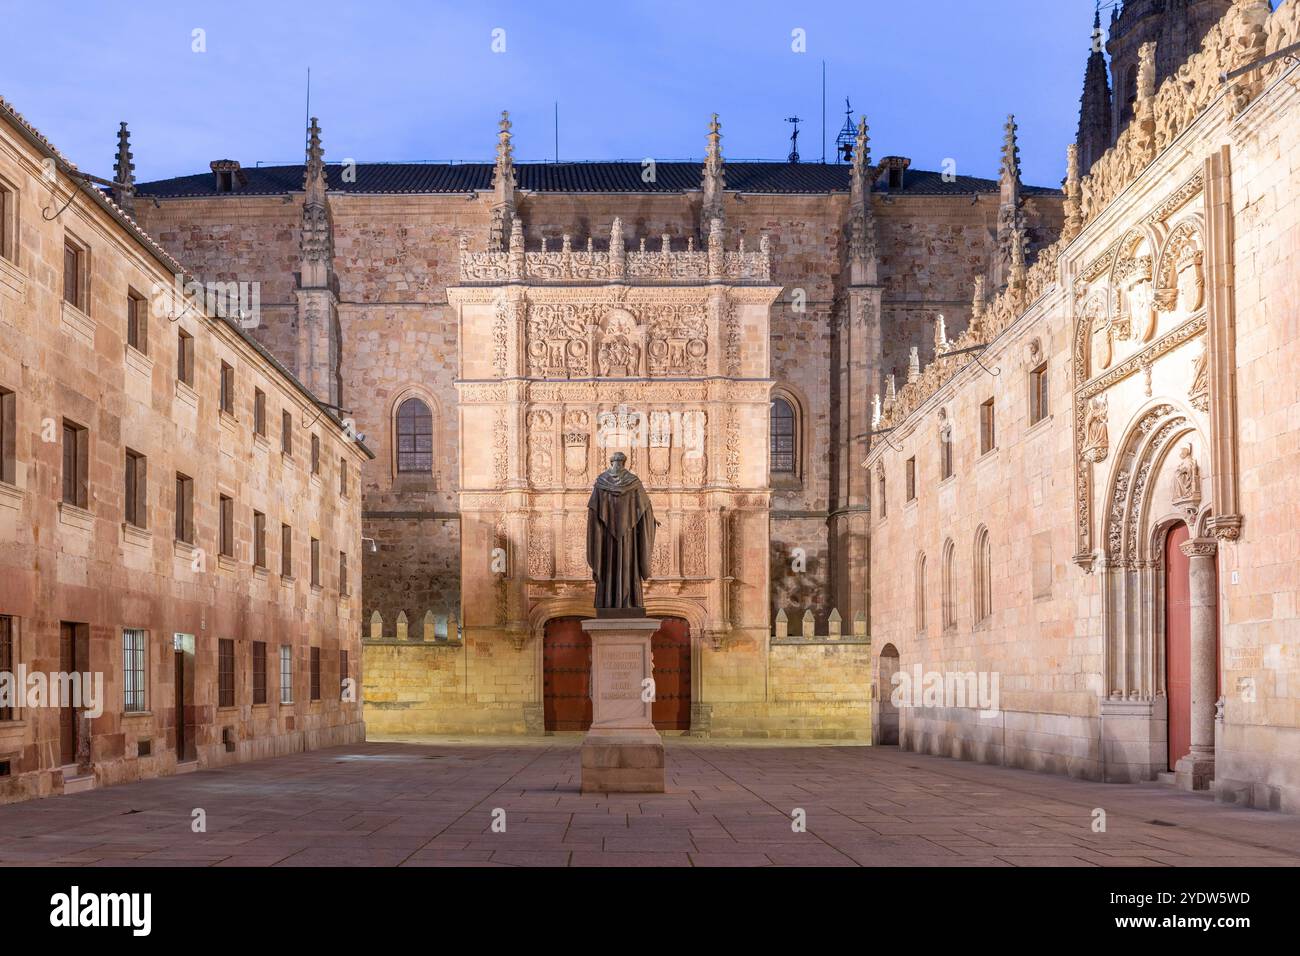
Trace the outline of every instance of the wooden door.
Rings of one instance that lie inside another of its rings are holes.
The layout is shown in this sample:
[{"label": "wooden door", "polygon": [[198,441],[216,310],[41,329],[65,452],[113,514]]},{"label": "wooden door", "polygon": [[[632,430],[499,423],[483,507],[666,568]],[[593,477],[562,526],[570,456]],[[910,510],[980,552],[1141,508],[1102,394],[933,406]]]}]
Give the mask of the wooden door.
[{"label": "wooden door", "polygon": [[[69,699],[59,702],[60,760],[62,765],[67,766],[76,763],[78,738],[78,719],[77,710]],[[60,657],[59,670],[65,674],[72,674],[78,670],[77,650],[77,624],[61,621],[59,653]]]},{"label": "wooden door", "polygon": [[1167,534],[1165,552],[1165,633],[1166,685],[1168,709],[1168,765],[1172,771],[1180,758],[1190,752],[1191,724],[1191,655],[1190,560],[1178,547],[1190,538],[1186,525],[1179,525]]},{"label": "wooden door", "polygon": [[[587,731],[592,723],[591,680],[591,643],[589,635],[581,630],[581,618],[558,618],[546,622],[543,647],[543,696],[545,729],[549,731]],[[652,720],[658,730],[689,730],[691,702],[691,641],[688,621],[678,618],[665,618],[652,638],[656,698],[652,705]]]},{"label": "wooden door", "polygon": [[671,617],[661,619],[660,627],[652,637],[653,673],[655,688],[655,698],[652,705],[652,720],[657,730],[689,730],[691,707],[691,642],[689,624],[685,619]]},{"label": "wooden door", "polygon": [[590,678],[592,654],[590,636],[581,629],[581,617],[551,619],[546,623],[543,647],[543,685],[545,729],[549,731],[584,731],[589,729],[592,721],[592,708]]}]

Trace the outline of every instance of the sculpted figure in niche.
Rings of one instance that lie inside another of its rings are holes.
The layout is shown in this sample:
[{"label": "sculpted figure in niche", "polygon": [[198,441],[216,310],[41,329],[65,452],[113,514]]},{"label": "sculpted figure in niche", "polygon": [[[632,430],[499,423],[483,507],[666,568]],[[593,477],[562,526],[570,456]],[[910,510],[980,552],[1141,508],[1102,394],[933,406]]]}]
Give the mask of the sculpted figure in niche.
[{"label": "sculpted figure in niche", "polygon": [[1187,444],[1180,450],[1180,461],[1175,473],[1174,505],[1199,503],[1201,478],[1199,468],[1194,455],[1192,444]]},{"label": "sculpted figure in niche", "polygon": [[1084,459],[1095,464],[1104,461],[1108,454],[1108,403],[1105,396],[1097,396],[1090,400],[1085,421],[1085,441],[1082,453]]},{"label": "sculpted figure in niche", "polygon": [[1178,263],[1178,303],[1181,310],[1188,315],[1193,314],[1201,308],[1204,298],[1203,253],[1189,244],[1180,256]]}]

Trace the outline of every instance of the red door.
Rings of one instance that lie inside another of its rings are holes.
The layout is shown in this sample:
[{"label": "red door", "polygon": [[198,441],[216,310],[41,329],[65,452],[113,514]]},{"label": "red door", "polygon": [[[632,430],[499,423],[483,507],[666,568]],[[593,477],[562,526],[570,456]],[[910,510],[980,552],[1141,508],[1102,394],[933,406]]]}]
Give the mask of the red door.
[{"label": "red door", "polygon": [[[592,723],[592,706],[590,694],[591,644],[589,636],[581,630],[581,618],[558,618],[547,621],[543,643],[543,697],[545,729],[549,731],[587,731]],[[678,618],[664,618],[652,639],[656,698],[652,705],[652,720],[658,730],[689,730],[691,694],[691,646],[688,621]]]},{"label": "red door", "polygon": [[1189,539],[1188,527],[1180,524],[1168,533],[1166,541],[1165,568],[1166,683],[1168,704],[1168,760],[1171,771],[1180,758],[1190,752],[1191,722],[1191,657],[1190,560],[1178,547]]},{"label": "red door", "polygon": [[581,617],[549,619],[545,628],[543,647],[544,728],[549,731],[584,731],[590,728],[592,717],[592,705],[590,691],[591,647],[590,637],[581,628]]},{"label": "red door", "polygon": [[652,705],[652,720],[657,730],[689,730],[691,702],[691,642],[688,622],[682,618],[662,618],[660,628],[652,637],[653,673],[655,685],[655,699]]}]

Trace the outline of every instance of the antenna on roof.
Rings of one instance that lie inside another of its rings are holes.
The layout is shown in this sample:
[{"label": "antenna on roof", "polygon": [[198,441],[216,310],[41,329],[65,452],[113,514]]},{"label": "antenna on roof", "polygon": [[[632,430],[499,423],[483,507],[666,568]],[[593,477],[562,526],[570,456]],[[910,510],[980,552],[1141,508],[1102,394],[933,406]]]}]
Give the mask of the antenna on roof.
[{"label": "antenna on roof", "polygon": [[798,124],[802,119],[796,116],[785,118],[785,122],[793,124],[793,131],[791,137],[791,151],[787,158],[788,163],[799,163],[800,157],[797,148],[797,138],[799,133]]}]

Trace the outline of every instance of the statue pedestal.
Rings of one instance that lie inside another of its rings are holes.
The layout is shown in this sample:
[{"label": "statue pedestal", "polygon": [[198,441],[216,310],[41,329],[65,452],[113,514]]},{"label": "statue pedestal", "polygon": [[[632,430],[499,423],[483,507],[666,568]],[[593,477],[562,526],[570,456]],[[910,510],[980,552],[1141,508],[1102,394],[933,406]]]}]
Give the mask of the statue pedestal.
[{"label": "statue pedestal", "polygon": [[663,793],[665,789],[664,751],[661,737],[651,722],[651,700],[643,700],[644,681],[653,675],[651,640],[660,623],[654,618],[605,618],[583,620],[582,627],[592,640],[592,681],[593,723],[581,747],[581,792]]}]

